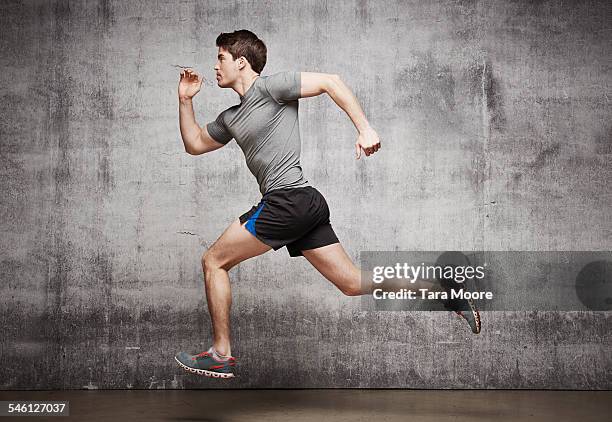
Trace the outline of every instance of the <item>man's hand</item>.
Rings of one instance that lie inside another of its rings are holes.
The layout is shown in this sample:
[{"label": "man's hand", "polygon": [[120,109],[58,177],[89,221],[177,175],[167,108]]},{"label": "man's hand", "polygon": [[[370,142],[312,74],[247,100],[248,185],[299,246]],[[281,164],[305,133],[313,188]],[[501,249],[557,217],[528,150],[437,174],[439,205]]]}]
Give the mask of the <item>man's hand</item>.
[{"label": "man's hand", "polygon": [[187,68],[181,71],[179,84],[178,89],[178,94],[180,99],[190,99],[194,96],[200,91],[203,81],[203,77],[199,75],[191,69]]},{"label": "man's hand", "polygon": [[366,156],[373,154],[378,151],[381,147],[380,140],[377,133],[372,128],[368,128],[361,132],[355,145],[356,149],[356,159],[360,159],[361,155],[361,149],[363,149]]}]

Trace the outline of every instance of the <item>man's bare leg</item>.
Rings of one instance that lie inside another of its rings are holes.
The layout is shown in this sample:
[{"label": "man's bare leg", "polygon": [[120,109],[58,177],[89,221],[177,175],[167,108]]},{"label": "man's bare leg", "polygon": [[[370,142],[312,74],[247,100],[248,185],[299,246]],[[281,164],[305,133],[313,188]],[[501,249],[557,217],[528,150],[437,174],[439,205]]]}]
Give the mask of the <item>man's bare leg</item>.
[{"label": "man's bare leg", "polygon": [[243,261],[262,254],[273,248],[256,239],[237,219],[225,230],[219,238],[204,254],[202,258],[206,295],[213,331],[213,348],[222,355],[231,355],[230,330],[231,289],[228,272],[231,268]]},{"label": "man's bare leg", "polygon": [[[381,284],[374,283],[371,272],[365,272],[362,280],[362,271],[356,267],[339,242],[333,244],[314,249],[301,251],[304,256],[319,272],[345,294],[351,296],[358,296],[372,293],[374,289],[380,288],[384,291],[397,291],[404,289],[417,292],[421,289],[426,289],[430,291],[446,291],[436,279],[417,279],[414,283],[405,279],[387,279]],[[481,327],[480,315],[470,298],[450,303],[447,309],[452,310],[465,319],[473,333],[479,334]]]},{"label": "man's bare leg", "polygon": [[421,289],[427,289],[431,291],[443,291],[443,289],[438,281],[434,279],[418,278],[414,283],[404,279],[385,279],[384,283],[380,284],[373,283],[372,271],[363,271],[364,276],[362,279],[362,270],[355,265],[340,243],[337,243],[314,249],[301,251],[304,256],[321,274],[335,285],[340,291],[349,296],[355,296],[371,294],[375,288],[380,288],[386,291],[400,291],[400,289],[404,289],[417,292]]}]

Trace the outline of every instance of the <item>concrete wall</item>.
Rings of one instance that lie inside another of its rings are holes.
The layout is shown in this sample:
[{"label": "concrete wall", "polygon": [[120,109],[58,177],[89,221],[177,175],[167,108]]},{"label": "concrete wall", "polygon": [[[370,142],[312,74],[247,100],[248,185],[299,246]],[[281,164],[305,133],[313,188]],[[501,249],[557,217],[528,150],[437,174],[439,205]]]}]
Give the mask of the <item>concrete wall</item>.
[{"label": "concrete wall", "polygon": [[[177,350],[202,352],[211,342],[200,258],[227,226],[260,199],[257,186],[236,143],[198,158],[185,154],[178,128],[177,65],[191,65],[212,79],[218,33],[249,28],[267,43],[269,54],[265,74],[286,70],[336,72],[353,89],[384,146],[373,158],[354,160],[355,131],[347,116],[326,96],[301,100],[302,163],[307,179],[327,197],[333,225],[347,252],[357,261],[361,250],[610,250],[612,243],[612,144],[610,92],[611,2],[401,1],[358,1],[261,2],[191,1],[124,2],[4,1],[0,3],[1,62],[0,163],[1,181],[0,389],[219,387],[220,381],[184,376],[172,359]],[[611,317],[610,312],[492,312],[484,315],[483,332],[475,337],[450,313],[361,312],[359,299],[344,297],[302,258],[290,259],[284,248],[247,261],[232,269],[234,354],[239,358],[240,377],[223,387],[612,388]],[[201,125],[238,100],[234,91],[205,86],[194,102]]]}]

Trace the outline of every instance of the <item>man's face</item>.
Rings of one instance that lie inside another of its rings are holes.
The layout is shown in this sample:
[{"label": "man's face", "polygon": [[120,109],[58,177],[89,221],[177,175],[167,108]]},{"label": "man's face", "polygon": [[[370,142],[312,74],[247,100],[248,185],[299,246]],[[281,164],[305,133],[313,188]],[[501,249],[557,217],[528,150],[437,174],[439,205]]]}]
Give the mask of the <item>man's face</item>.
[{"label": "man's face", "polygon": [[239,64],[238,60],[234,60],[229,52],[223,48],[219,46],[217,61],[214,68],[216,73],[216,79],[219,87],[225,88],[226,87],[231,87],[234,82],[238,79],[239,73]]}]

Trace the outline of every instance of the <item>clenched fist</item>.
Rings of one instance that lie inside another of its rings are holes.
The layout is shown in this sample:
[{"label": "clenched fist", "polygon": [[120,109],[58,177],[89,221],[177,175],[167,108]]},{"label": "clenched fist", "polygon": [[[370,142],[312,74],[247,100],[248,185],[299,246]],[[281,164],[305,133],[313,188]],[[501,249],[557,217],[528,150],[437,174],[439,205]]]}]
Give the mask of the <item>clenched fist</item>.
[{"label": "clenched fist", "polygon": [[378,135],[374,129],[368,128],[359,134],[358,139],[355,145],[356,151],[356,159],[360,159],[361,155],[362,148],[366,156],[370,156],[376,152],[381,148],[381,143]]}]

